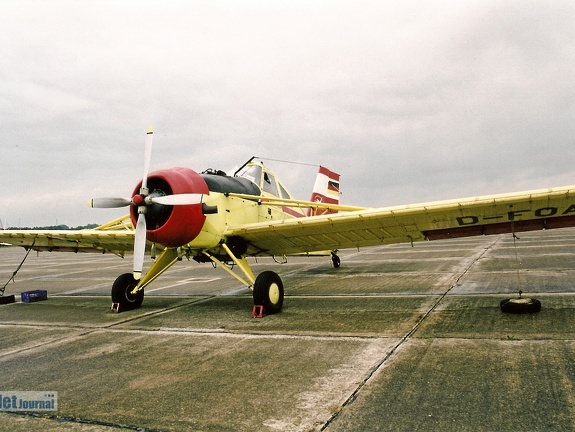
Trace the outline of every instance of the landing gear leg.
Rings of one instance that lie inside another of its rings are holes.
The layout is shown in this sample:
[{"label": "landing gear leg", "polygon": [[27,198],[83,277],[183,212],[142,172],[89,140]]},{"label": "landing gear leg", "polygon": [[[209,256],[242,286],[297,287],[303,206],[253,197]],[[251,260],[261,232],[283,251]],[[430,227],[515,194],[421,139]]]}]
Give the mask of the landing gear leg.
[{"label": "landing gear leg", "polygon": [[284,292],[283,284],[279,275],[271,271],[265,271],[256,277],[252,271],[245,257],[237,257],[229,247],[225,243],[221,245],[228,255],[243,273],[245,278],[237,274],[219,259],[205,251],[203,253],[246,286],[253,290],[254,305],[263,307],[266,314],[274,314],[280,312],[283,304]]}]

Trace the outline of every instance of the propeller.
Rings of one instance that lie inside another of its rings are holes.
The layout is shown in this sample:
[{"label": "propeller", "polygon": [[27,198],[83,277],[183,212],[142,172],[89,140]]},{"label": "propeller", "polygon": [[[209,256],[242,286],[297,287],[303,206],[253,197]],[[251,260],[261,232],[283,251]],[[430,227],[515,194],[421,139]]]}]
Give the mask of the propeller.
[{"label": "propeller", "polygon": [[139,193],[130,198],[119,198],[115,197],[101,198],[96,198],[89,201],[88,206],[95,208],[118,208],[132,205],[137,207],[137,216],[134,244],[133,276],[137,280],[141,279],[142,274],[146,243],[147,226],[146,217],[148,207],[156,204],[167,206],[186,205],[201,204],[203,195],[196,193],[189,193],[168,195],[164,195],[159,192],[155,191],[150,192],[148,188],[148,176],[150,167],[153,139],[153,129],[149,128],[147,132],[144,151],[144,163],[142,181]]},{"label": "propeller", "polygon": [[145,212],[140,212],[140,208],[136,227],[134,250],[133,275],[135,280],[140,280],[142,273],[145,253],[146,239],[146,223]]},{"label": "propeller", "polygon": [[187,194],[180,194],[152,197],[148,197],[144,200],[147,202],[148,198],[151,203],[166,205],[187,205],[198,204],[202,203],[202,199],[203,195],[195,193],[191,193]]},{"label": "propeller", "polygon": [[140,195],[147,195],[148,193],[147,185],[149,168],[150,166],[152,149],[153,137],[153,128],[149,127],[146,136],[144,155],[144,167],[142,185],[140,189]]},{"label": "propeller", "polygon": [[[135,280],[140,280],[142,274],[146,242],[146,220],[145,215],[147,210],[145,199],[138,203],[138,217],[136,227],[134,247],[133,275]],[[140,190],[140,196],[144,197],[148,195],[149,191],[147,187],[148,175],[150,165],[153,139],[153,129],[150,127],[147,132],[146,137],[144,153],[144,167],[142,183]],[[130,201],[133,202],[134,198]]]},{"label": "propeller", "polygon": [[121,198],[109,197],[107,198],[97,198],[89,200],[88,205],[93,208],[116,208],[125,207],[131,204],[132,200],[129,198]]},{"label": "propeller", "polygon": [[94,208],[117,208],[126,207],[130,205],[139,205],[142,200],[147,205],[155,204],[168,205],[189,205],[202,203],[203,194],[180,194],[160,196],[149,196],[143,197],[139,194],[132,198],[106,197],[108,198],[95,198],[88,201],[88,206]]}]

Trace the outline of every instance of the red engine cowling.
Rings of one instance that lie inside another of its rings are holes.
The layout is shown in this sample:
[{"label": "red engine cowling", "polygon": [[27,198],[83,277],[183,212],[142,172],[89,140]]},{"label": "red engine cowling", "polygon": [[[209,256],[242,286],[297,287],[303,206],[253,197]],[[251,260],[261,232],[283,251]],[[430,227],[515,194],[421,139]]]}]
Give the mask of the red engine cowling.
[{"label": "red engine cowling", "polygon": [[[200,233],[205,221],[201,203],[190,205],[169,205],[153,204],[147,207],[146,217],[147,235],[147,240],[169,247],[176,247],[184,245],[190,242]],[[190,193],[209,194],[208,186],[202,177],[193,170],[186,168],[171,168],[150,173],[147,180],[149,194],[158,196]],[[135,227],[138,217],[137,206],[130,206],[130,213],[132,221]],[[133,196],[139,194],[142,182],[139,182],[134,191]]]}]

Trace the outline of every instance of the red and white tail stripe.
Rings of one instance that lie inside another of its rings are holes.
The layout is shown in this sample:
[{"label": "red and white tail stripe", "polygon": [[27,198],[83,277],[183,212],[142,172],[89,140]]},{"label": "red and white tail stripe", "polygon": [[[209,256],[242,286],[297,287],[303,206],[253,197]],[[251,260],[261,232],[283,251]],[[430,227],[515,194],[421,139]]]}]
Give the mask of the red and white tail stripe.
[{"label": "red and white tail stripe", "polygon": [[[324,167],[320,166],[316,179],[310,201],[332,204],[339,204],[339,185],[340,175]],[[338,210],[317,209],[309,208],[307,215],[310,216],[314,216],[329,213],[336,213]]]}]

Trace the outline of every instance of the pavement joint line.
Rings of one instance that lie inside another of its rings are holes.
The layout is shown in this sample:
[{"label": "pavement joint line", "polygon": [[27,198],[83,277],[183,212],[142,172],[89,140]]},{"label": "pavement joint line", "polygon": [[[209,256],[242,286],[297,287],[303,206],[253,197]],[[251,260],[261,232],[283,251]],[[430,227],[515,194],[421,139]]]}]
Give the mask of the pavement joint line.
[{"label": "pavement joint line", "polygon": [[[354,336],[340,335],[336,334],[330,335],[296,334],[298,333],[273,333],[226,330],[219,330],[208,328],[163,328],[145,329],[137,328],[133,329],[127,328],[80,327],[56,325],[26,324],[0,324],[1,327],[21,328],[44,329],[48,328],[56,330],[60,329],[79,330],[86,330],[76,334],[49,341],[48,343],[56,343],[67,338],[75,338],[97,332],[102,333],[107,331],[119,333],[157,334],[174,335],[183,334],[204,336],[205,335],[209,336],[258,338],[265,339],[294,339],[331,341],[329,340],[349,341],[353,342],[371,340],[382,340],[399,339],[399,336],[358,335]],[[454,340],[487,341],[509,341],[508,337],[473,337],[451,336],[433,336],[432,339]],[[524,337],[518,338],[514,336],[513,341],[549,342],[550,341],[575,341],[575,338],[569,337],[556,338]],[[18,351],[0,354],[1,357]],[[22,352],[35,346],[21,350]]]},{"label": "pavement joint line", "polygon": [[342,404],[340,409],[336,410],[327,421],[323,424],[319,430],[323,431],[338,417],[345,407],[349,405],[355,401],[359,394],[366,384],[373,379],[373,378],[398,351],[404,344],[417,330],[421,325],[462,278],[475,264],[480,259],[502,238],[498,237],[487,246],[483,245],[479,246],[481,250],[480,252],[471,257],[469,264],[462,270],[453,283],[448,288],[429,309],[414,325],[398,342],[367,374],[365,378],[361,381],[350,395]]},{"label": "pavement joint line", "polygon": [[[0,324],[4,327],[30,328],[75,329],[84,331],[2,354],[0,357],[16,354],[47,345],[57,344],[89,335],[95,333],[111,332],[116,333],[162,335],[187,335],[221,337],[244,339],[291,339],[315,341],[331,341],[335,340],[353,342],[400,339],[399,341],[376,367],[369,373],[360,388],[364,386],[377,371],[412,334],[423,321],[425,316],[414,327],[410,332],[402,337],[395,336],[375,336],[371,335],[359,336],[292,334],[284,333],[263,333],[244,331],[232,331],[196,328],[192,329],[173,328],[139,329],[101,327],[83,328],[72,326],[63,326],[59,325],[51,326],[36,324]],[[511,341],[506,337],[496,338],[436,336],[432,339],[454,340],[485,341]],[[574,341],[574,338],[549,339],[533,338],[514,338],[513,342],[526,341],[532,342],[567,341]],[[341,406],[349,404],[351,400]]]},{"label": "pavement joint line", "polygon": [[302,340],[331,341],[335,340],[340,341],[360,342],[365,341],[398,339],[398,336],[376,336],[370,335],[360,336],[330,335],[294,334],[286,333],[270,333],[243,331],[232,331],[208,329],[183,329],[161,328],[148,330],[144,329],[105,329],[100,328],[93,330],[101,332],[104,330],[120,333],[155,334],[164,335],[180,335],[184,334],[202,336],[227,337],[235,338],[256,339],[295,339]]},{"label": "pavement joint line", "polygon": [[320,335],[277,333],[263,333],[244,331],[232,331],[196,328],[196,329],[167,328],[149,329],[134,329],[112,328],[111,326],[101,327],[82,327],[55,325],[55,326],[35,324],[1,324],[5,327],[23,328],[62,329],[69,329],[84,330],[74,334],[64,336],[60,338],[36,344],[31,346],[1,354],[0,357],[19,353],[47,345],[59,343],[96,333],[103,333],[107,332],[137,334],[164,335],[187,335],[206,336],[251,339],[290,339],[324,341],[331,341],[335,340],[342,341],[359,342],[369,340],[384,340],[397,339],[397,337],[369,336]]},{"label": "pavement joint line", "polygon": [[433,297],[442,295],[442,292],[438,292],[436,293],[431,293],[427,294],[423,293],[383,293],[358,294],[305,294],[289,295],[285,295],[285,298],[300,299],[309,299],[332,298],[377,298],[386,298],[409,297]]},{"label": "pavement joint line", "polygon": [[[393,275],[394,273],[387,272],[381,271],[383,272],[379,272],[357,273],[337,274],[337,277],[341,279],[349,278],[366,277],[379,277]],[[403,276],[419,276],[423,274],[428,275],[438,275],[451,274],[448,270],[446,271],[429,272],[417,271],[402,271],[401,274]],[[318,274],[307,275],[306,277],[313,278],[331,278],[335,275],[332,273],[322,273]],[[386,261],[386,263],[390,263],[392,261]],[[337,272],[342,272],[342,270],[337,270]]]},{"label": "pavement joint line", "polygon": [[165,432],[164,430],[148,428],[118,423],[107,422],[85,419],[76,417],[30,413],[25,413],[9,411],[4,411],[2,412],[11,415],[34,418],[41,418],[61,423],[72,423],[99,426],[105,426],[107,427],[125,430],[133,430],[143,432]]},{"label": "pavement joint line", "polygon": [[[42,280],[46,279],[59,278],[64,278],[71,275],[80,275],[86,273],[90,273],[94,269],[87,269],[85,270],[81,270],[71,271],[63,273],[59,273],[55,272],[49,273],[49,272],[41,276],[29,277],[23,277],[19,275],[18,281],[17,282],[21,284],[28,281]],[[66,263],[60,263],[58,264],[51,264],[45,267],[49,270],[53,269],[57,266],[66,266],[70,264]],[[110,270],[120,268],[120,266],[105,266],[99,270]],[[41,266],[35,265],[36,269]]]},{"label": "pavement joint line", "polygon": [[[55,294],[50,294],[50,298],[104,298],[108,299],[111,297],[107,294],[88,294],[80,295],[72,294],[59,293]],[[220,295],[206,294],[193,294],[189,295],[177,294],[164,294],[162,295],[153,296],[153,298],[171,298],[176,297],[180,299],[184,299],[188,298],[192,299],[196,298],[203,299],[207,296],[211,296],[216,297]]]},{"label": "pavement joint line", "polygon": [[0,327],[8,327],[31,328],[47,328],[56,330],[60,329],[64,330],[65,329],[75,329],[80,330],[98,328],[94,326],[89,326],[71,325],[49,324],[40,323],[36,324],[32,323],[22,323],[24,324],[16,323],[0,323]]},{"label": "pavement joint line", "polygon": [[48,346],[51,346],[67,342],[71,340],[79,338],[95,332],[98,329],[90,329],[84,332],[79,332],[75,334],[71,335],[66,335],[56,339],[45,341],[29,346],[18,349],[13,350],[2,354],[0,354],[0,358],[7,357],[14,355]]},{"label": "pavement joint line", "polygon": [[222,279],[218,277],[214,278],[197,278],[191,277],[186,279],[181,279],[177,282],[169,285],[165,285],[157,288],[151,289],[146,291],[147,293],[159,291],[184,285],[187,285],[195,283],[208,283]]},{"label": "pavement joint line", "polygon": [[[30,327],[35,327],[59,329],[74,329],[78,330],[78,333],[64,336],[59,338],[41,342],[36,344],[7,352],[0,355],[0,358],[9,356],[51,345],[62,343],[97,332],[101,332],[103,330],[116,330],[113,327],[142,318],[171,311],[180,307],[208,300],[209,299],[200,299],[194,302],[188,302],[174,306],[138,315],[112,324],[101,326],[90,326],[86,327],[82,326],[66,325],[68,326],[57,325],[53,326],[44,324],[42,325],[22,324],[12,325],[2,323],[0,326],[21,327],[25,326]],[[150,332],[155,332],[155,330],[151,330]],[[215,295],[210,298],[216,297]]]},{"label": "pavement joint line", "polygon": [[133,317],[129,317],[121,321],[104,326],[98,328],[110,328],[146,317],[167,313],[185,306],[205,302],[217,297],[218,296],[213,295],[205,298],[195,299],[191,301],[171,306],[148,312],[139,314]]}]

